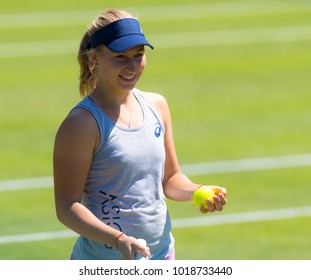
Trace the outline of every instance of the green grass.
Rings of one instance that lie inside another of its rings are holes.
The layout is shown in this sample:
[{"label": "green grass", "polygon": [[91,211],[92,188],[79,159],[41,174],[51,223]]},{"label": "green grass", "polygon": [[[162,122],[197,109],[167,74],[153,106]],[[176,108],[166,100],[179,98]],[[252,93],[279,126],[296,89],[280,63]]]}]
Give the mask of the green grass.
[{"label": "green grass", "polygon": [[[298,260],[311,259],[310,247],[305,245],[309,244],[309,239],[306,233],[311,230],[310,223],[310,218],[295,219],[266,222],[229,225],[180,229],[174,229],[173,233],[176,237],[177,256],[187,256],[187,259],[194,260],[206,259],[219,260],[294,260]],[[189,246],[189,240],[191,236],[191,246]]]},{"label": "green grass", "polygon": [[[147,51],[148,65],[138,87],[143,90],[159,92],[167,98],[171,109],[176,147],[180,163],[210,162],[237,159],[311,153],[311,131],[310,92],[311,38],[303,40],[275,43],[267,42],[247,44],[204,46],[171,49],[159,47],[152,51]],[[76,50],[87,25],[97,14],[91,17],[87,11],[104,9],[103,3],[96,1],[58,1],[43,2],[33,1],[2,1],[1,14],[21,14],[33,12],[54,12],[78,10],[86,12],[80,23],[22,28],[10,28],[0,23],[1,45],[5,43],[56,40],[73,40],[72,53],[68,54],[26,57],[20,56],[6,58],[0,56],[0,130],[0,180],[52,176],[52,153],[55,134],[61,122],[70,110],[80,99],[78,91],[78,65],[76,61]],[[174,229],[177,259],[310,259],[311,246],[309,241],[310,217],[282,220]],[[208,215],[218,215],[253,211],[310,206],[310,184],[309,167],[205,175],[190,177],[196,182],[226,186],[229,192],[228,204],[223,212]],[[274,0],[283,8],[292,5],[295,9],[282,12],[242,15],[202,17],[175,20],[167,18],[160,21],[142,20],[146,35],[182,32],[245,29],[278,27],[295,26],[306,26],[311,24],[311,10],[308,1],[283,2]],[[1,236],[65,230],[55,217],[53,189],[46,189],[0,192]],[[0,244],[0,259],[68,259],[75,238],[65,238],[46,241]],[[168,202],[172,219],[202,216],[191,203]],[[129,6],[142,12],[144,7],[167,6],[193,3],[186,0],[153,1],[149,2],[136,0]],[[126,8],[130,5],[125,1],[115,1],[113,6]],[[227,3],[236,1],[216,1],[197,0],[196,3]],[[246,1],[252,3],[264,3],[261,1]],[[271,2],[267,1],[263,7]]]}]

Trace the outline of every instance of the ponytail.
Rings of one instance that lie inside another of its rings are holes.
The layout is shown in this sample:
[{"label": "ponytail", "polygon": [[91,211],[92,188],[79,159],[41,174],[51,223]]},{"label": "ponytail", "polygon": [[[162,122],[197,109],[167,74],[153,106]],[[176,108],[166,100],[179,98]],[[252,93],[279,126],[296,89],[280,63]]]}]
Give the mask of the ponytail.
[{"label": "ponytail", "polygon": [[80,95],[81,97],[85,97],[87,96],[95,89],[97,80],[95,68],[95,65],[89,59],[88,54],[90,50],[89,47],[89,41],[90,37],[88,33],[89,32],[86,32],[83,37],[81,41],[79,50],[78,55],[78,60],[80,67],[80,72],[79,81],[80,79],[79,87]]}]

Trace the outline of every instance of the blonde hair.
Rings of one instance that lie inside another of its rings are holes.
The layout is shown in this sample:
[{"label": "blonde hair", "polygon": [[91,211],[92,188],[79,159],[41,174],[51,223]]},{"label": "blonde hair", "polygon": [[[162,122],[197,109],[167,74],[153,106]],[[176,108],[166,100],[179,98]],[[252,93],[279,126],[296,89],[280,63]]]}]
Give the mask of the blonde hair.
[{"label": "blonde hair", "polygon": [[136,18],[128,12],[123,10],[109,9],[102,12],[92,23],[87,30],[82,38],[78,54],[78,60],[80,67],[79,85],[79,89],[81,97],[85,97],[91,94],[91,92],[96,88],[97,78],[95,69],[96,65],[90,60],[88,54],[90,49],[89,44],[90,39],[91,35],[95,33],[96,31],[113,22],[125,18]]}]

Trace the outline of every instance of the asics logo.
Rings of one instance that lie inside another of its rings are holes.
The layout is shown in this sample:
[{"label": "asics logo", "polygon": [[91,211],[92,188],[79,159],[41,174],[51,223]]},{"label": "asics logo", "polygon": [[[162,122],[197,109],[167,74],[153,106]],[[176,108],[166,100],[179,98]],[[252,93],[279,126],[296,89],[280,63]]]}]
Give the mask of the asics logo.
[{"label": "asics logo", "polygon": [[154,132],[155,137],[159,138],[161,134],[161,130],[162,130],[161,126],[159,122],[158,122],[154,125],[156,126]]}]

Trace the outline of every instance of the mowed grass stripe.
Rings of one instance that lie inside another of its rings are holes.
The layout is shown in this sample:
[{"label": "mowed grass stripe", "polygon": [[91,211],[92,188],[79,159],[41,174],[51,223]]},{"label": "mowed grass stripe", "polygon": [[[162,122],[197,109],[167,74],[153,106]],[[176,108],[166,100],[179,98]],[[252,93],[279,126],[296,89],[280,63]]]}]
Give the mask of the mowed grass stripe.
[{"label": "mowed grass stripe", "polygon": [[[311,41],[311,25],[301,25],[299,26],[291,26],[260,28],[254,28],[223,30],[213,31],[172,33],[166,34],[156,34],[148,36],[155,46],[160,49],[177,48],[198,47],[207,46],[230,45],[269,43],[283,43],[301,41]],[[35,56],[62,55],[73,54],[77,52],[76,47],[80,41],[73,39],[66,40],[37,41],[14,43],[4,43],[0,45],[0,58],[32,57]]]},{"label": "mowed grass stripe", "polygon": [[[311,5],[307,2],[300,2],[296,3],[286,2],[279,3],[274,1],[264,2],[260,1],[256,2],[238,1],[239,2],[205,3],[198,3],[173,5],[127,8],[125,6],[124,9],[131,11],[139,17],[141,21],[146,22],[154,21],[175,20],[198,19],[202,18],[206,19],[210,18],[233,17],[250,16],[305,13],[311,11]],[[18,13],[14,14],[0,14],[0,29],[33,28],[33,27],[40,28],[50,26],[64,26],[81,25],[84,18],[94,18],[101,10],[92,10],[61,11],[49,12]]]},{"label": "mowed grass stripe", "polygon": [[[236,160],[232,160],[213,162],[209,162],[186,164],[180,165],[183,172],[189,176],[205,175],[209,174],[226,173],[243,172],[247,171],[266,170],[288,168],[302,167],[311,165],[311,154],[302,154],[298,155],[290,155],[274,157],[254,158]],[[32,178],[0,181],[0,191],[11,191],[46,188],[53,186],[53,177],[44,177],[40,178]]]},{"label": "mowed grass stripe", "polygon": [[[205,216],[189,218],[176,219],[172,220],[173,228],[185,228],[194,227],[211,226],[229,224],[245,223],[256,222],[261,222],[275,220],[288,219],[311,216],[311,205],[306,207],[290,208],[270,210],[257,211],[240,213],[230,214],[220,214],[212,216]],[[64,231],[46,232],[28,234],[16,235],[0,236],[0,244],[20,243],[58,239],[71,238],[77,236],[75,232],[68,230],[62,230]]]}]

